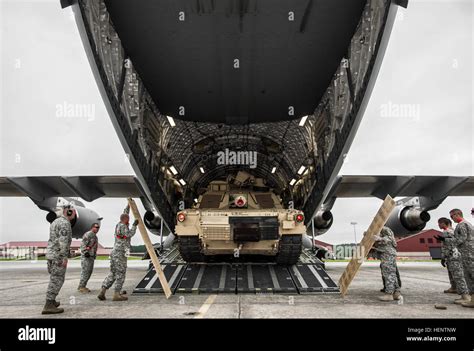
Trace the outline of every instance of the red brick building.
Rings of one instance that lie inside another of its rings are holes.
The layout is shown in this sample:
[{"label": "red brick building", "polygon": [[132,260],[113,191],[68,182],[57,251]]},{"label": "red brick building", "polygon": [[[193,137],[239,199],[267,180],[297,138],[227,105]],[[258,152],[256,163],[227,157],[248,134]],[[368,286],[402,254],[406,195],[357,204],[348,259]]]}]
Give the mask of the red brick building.
[{"label": "red brick building", "polygon": [[423,259],[429,259],[431,258],[436,259],[440,259],[441,242],[434,238],[435,235],[439,235],[443,234],[440,231],[432,229],[428,229],[430,230],[425,230],[407,237],[399,239],[397,242],[398,257],[404,258]]},{"label": "red brick building", "polygon": [[315,245],[322,247],[332,252],[333,250],[333,245],[322,241],[318,240],[315,239],[314,241]]}]

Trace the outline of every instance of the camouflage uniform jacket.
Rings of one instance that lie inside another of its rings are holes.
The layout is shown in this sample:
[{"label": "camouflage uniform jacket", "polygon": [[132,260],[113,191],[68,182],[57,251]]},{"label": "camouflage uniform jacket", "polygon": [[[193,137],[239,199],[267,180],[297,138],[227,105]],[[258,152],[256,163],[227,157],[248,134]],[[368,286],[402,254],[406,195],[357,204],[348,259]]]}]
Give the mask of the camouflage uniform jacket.
[{"label": "camouflage uniform jacket", "polygon": [[48,241],[47,251],[46,256],[48,260],[63,260],[68,258],[69,254],[70,247],[72,239],[72,230],[71,225],[68,219],[64,216],[60,216],[51,223],[50,228],[50,237]]},{"label": "camouflage uniform jacket", "polygon": [[[135,235],[137,227],[132,225],[131,230],[126,224],[119,222],[115,228],[115,241],[113,251],[114,254],[123,253],[125,254],[130,248],[131,238]],[[129,207],[127,206],[124,211],[124,214],[129,214]]]},{"label": "camouflage uniform jacket", "polygon": [[[442,242],[441,251],[441,255],[442,259],[447,259],[452,257],[456,247],[455,242],[452,240],[446,240]],[[442,236],[446,239],[453,239],[454,237],[454,230],[451,228],[447,228],[449,229],[444,230]]]},{"label": "camouflage uniform jacket", "polygon": [[374,245],[375,250],[380,253],[384,253],[396,256],[397,254],[397,244],[395,239],[394,234],[391,229],[387,227],[383,227],[380,233],[381,240],[376,241]]},{"label": "camouflage uniform jacket", "polygon": [[454,231],[454,238],[449,238],[445,240],[448,244],[452,244],[457,247],[462,256],[465,257],[474,256],[474,228],[471,223],[468,222],[464,220],[459,223]]},{"label": "camouflage uniform jacket", "polygon": [[88,231],[83,236],[80,250],[82,255],[89,253],[91,257],[95,258],[97,253],[98,243],[98,239],[96,234],[92,231]]}]

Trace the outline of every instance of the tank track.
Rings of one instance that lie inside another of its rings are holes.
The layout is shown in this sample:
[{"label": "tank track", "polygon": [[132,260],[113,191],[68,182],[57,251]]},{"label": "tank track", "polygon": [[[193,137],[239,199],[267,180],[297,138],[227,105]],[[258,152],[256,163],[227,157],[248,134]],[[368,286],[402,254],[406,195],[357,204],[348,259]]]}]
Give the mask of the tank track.
[{"label": "tank track", "polygon": [[184,261],[189,262],[205,262],[206,258],[204,254],[202,254],[201,249],[201,244],[198,236],[178,236],[178,249],[181,256]]},{"label": "tank track", "polygon": [[297,263],[302,252],[302,235],[283,235],[280,240],[279,245],[279,252],[275,259],[275,263],[283,265],[292,265]]}]

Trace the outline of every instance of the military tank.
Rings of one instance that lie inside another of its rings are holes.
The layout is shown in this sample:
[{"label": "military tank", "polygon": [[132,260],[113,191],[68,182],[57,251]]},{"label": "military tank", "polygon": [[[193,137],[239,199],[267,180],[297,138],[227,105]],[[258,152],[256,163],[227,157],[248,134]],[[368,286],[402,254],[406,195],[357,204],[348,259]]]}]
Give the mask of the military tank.
[{"label": "military tank", "polygon": [[295,209],[285,209],[280,198],[273,190],[265,185],[263,179],[254,177],[246,172],[239,172],[236,176],[232,176],[225,180],[218,180],[210,182],[205,192],[201,194],[192,208],[177,212],[176,234],[178,238],[179,251],[183,259],[188,262],[207,262],[211,257],[215,260],[224,260],[230,256],[237,257],[252,255],[257,255],[265,261],[271,261],[284,265],[291,265],[297,262],[302,250],[302,239],[306,231],[303,212]]}]

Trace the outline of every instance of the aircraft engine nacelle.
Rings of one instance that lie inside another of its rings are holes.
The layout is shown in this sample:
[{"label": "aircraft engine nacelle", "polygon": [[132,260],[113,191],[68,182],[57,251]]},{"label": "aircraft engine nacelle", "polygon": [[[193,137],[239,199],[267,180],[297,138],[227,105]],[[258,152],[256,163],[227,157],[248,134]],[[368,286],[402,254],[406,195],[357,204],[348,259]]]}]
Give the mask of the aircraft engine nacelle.
[{"label": "aircraft engine nacelle", "polygon": [[[76,205],[75,207],[77,215],[75,219],[71,222],[72,230],[72,234],[73,238],[77,239],[81,238],[88,231],[89,231],[94,223],[101,223],[102,218],[94,211],[88,208],[82,207]],[[46,220],[51,223],[57,218],[57,214],[51,210],[46,216]]]},{"label": "aircraft engine nacelle", "polygon": [[146,211],[146,212],[143,218],[144,223],[148,230],[152,233],[156,235],[160,235],[161,219],[158,215],[151,211]]},{"label": "aircraft engine nacelle", "polygon": [[[330,210],[322,210],[317,212],[314,218],[314,236],[318,236],[324,234],[329,230],[333,223],[333,216]],[[307,232],[302,239],[304,248],[310,249],[314,248],[313,237],[313,230],[311,220],[307,228]],[[317,255],[319,259],[324,256],[327,250],[320,248]],[[319,257],[319,255],[323,256]]]},{"label": "aircraft engine nacelle", "polygon": [[[333,216],[330,210],[323,210],[322,211],[318,211],[314,218],[314,222],[315,234],[317,235],[321,235],[328,231],[329,230],[333,223]],[[311,223],[309,229],[311,232]]]},{"label": "aircraft engine nacelle", "polygon": [[404,237],[418,232],[424,229],[427,223],[430,219],[430,214],[426,211],[422,210],[419,208],[412,206],[398,206],[392,213],[385,225],[392,229],[396,237]]}]

